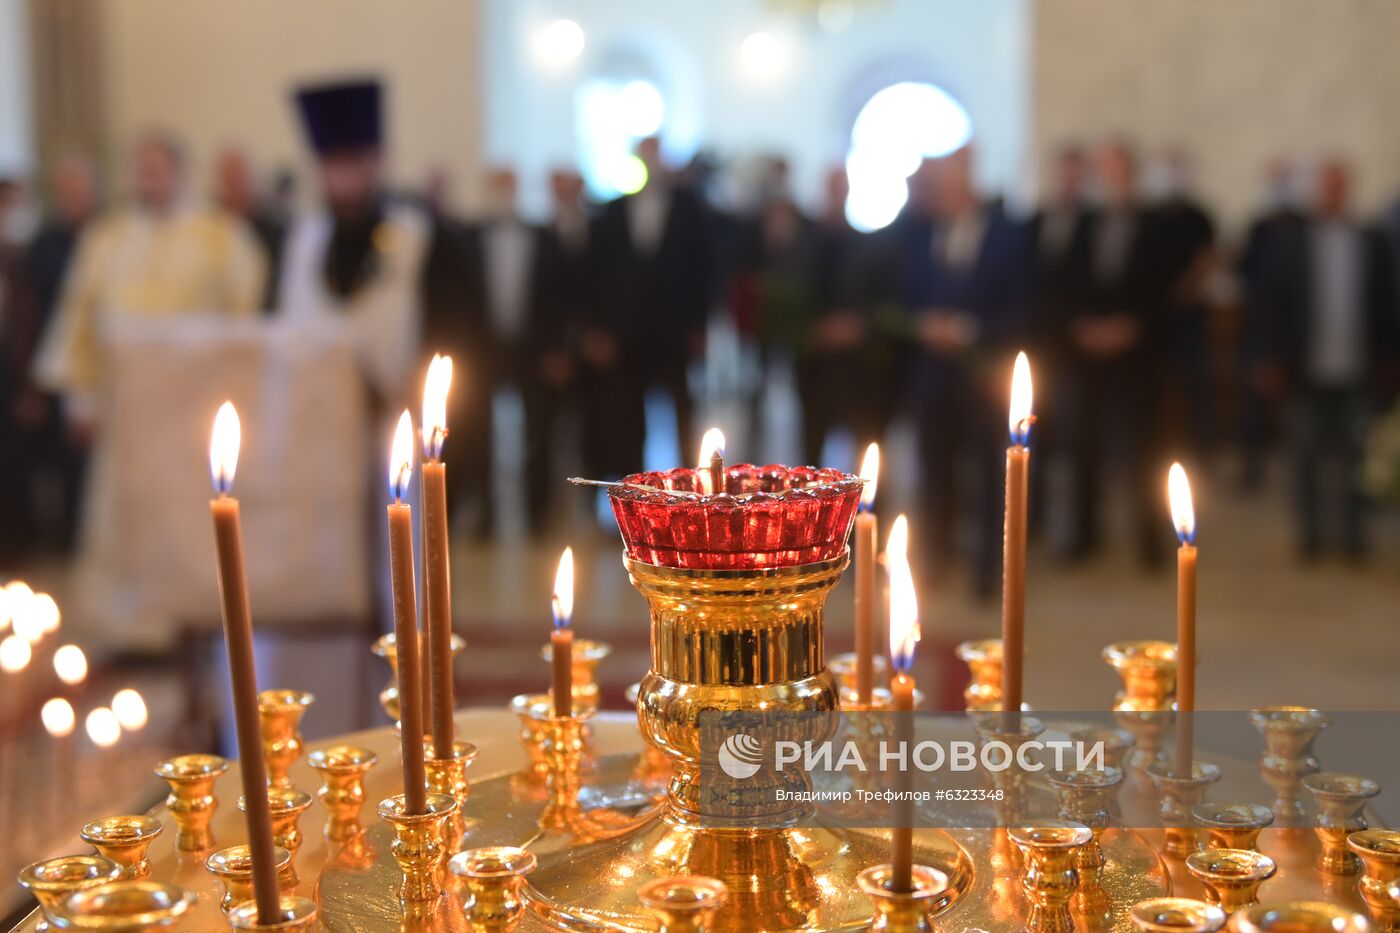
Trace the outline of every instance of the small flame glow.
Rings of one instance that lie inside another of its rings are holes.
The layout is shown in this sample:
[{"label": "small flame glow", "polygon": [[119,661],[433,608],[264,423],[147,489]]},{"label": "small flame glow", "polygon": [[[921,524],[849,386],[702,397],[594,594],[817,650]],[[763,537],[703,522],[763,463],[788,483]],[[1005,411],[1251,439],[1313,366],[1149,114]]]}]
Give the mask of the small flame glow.
[{"label": "small flame glow", "polygon": [[859,475],[866,482],[861,491],[860,506],[861,511],[870,511],[873,507],[877,489],[880,464],[880,449],[878,443],[872,442],[866,449],[860,468]]},{"label": "small flame glow", "polygon": [[121,736],[121,725],[116,715],[110,708],[100,707],[91,711],[86,718],[85,725],[88,736],[93,743],[102,748],[108,748],[116,744]]},{"label": "small flame glow", "polygon": [[3,587],[3,605],[0,605],[0,632],[13,623],[15,633],[32,642],[37,640],[33,618],[30,612],[34,592],[28,584],[19,580],[12,580]]},{"label": "small flame glow", "polygon": [[10,597],[8,591],[4,588],[0,586],[0,633],[9,628],[11,621],[11,616]]},{"label": "small flame glow", "polygon": [[71,734],[75,725],[75,713],[70,703],[64,698],[55,697],[46,701],[41,709],[41,719],[45,729],[49,735],[55,738],[62,738]]},{"label": "small flame glow", "polygon": [[238,414],[231,401],[225,401],[218,410],[211,435],[210,454],[211,476],[215,492],[222,496],[231,492],[241,446],[241,427]]},{"label": "small flame glow", "polygon": [[28,665],[32,656],[32,652],[29,641],[21,635],[11,634],[0,641],[0,670],[13,674],[24,670]]},{"label": "small flame glow", "polygon": [[138,731],[146,726],[148,719],[148,710],[143,698],[137,690],[130,688],[123,688],[116,693],[113,698],[111,708],[122,728],[129,731]]},{"label": "small flame glow", "polygon": [[889,581],[889,630],[891,663],[898,672],[907,673],[912,666],[915,648],[921,636],[918,614],[917,596],[908,559],[908,525],[906,517],[901,514],[894,521],[886,545],[885,560]]},{"label": "small flame glow", "polygon": [[699,457],[699,467],[708,468],[715,454],[723,458],[726,447],[726,440],[722,431],[716,427],[706,431],[702,438]]},{"label": "small flame glow", "polygon": [[388,473],[389,492],[396,502],[401,502],[407,495],[412,476],[413,456],[413,427],[409,410],[404,410],[397,424],[391,446]]},{"label": "small flame glow", "polygon": [[563,628],[569,626],[572,616],[574,597],[574,559],[571,547],[566,547],[561,556],[556,574],[551,603],[555,628]]},{"label": "small flame glow", "polygon": [[1014,445],[1023,447],[1028,444],[1031,426],[1034,420],[1033,411],[1033,389],[1030,366],[1027,355],[1022,351],[1017,354],[1013,370],[1009,411],[1009,425],[1011,440]]},{"label": "small flame glow", "polygon": [[61,624],[61,613],[55,599],[49,593],[37,593],[31,604],[31,610],[44,635],[56,632]]},{"label": "small flame glow", "polygon": [[15,600],[12,620],[13,634],[24,639],[32,645],[41,641],[47,630],[46,625],[45,611],[37,595],[31,593],[27,598]]},{"label": "small flame glow", "polygon": [[53,666],[56,674],[61,681],[68,685],[77,685],[84,681],[88,673],[88,664],[84,653],[80,647],[74,644],[66,644],[57,649],[53,657]]},{"label": "small flame glow", "polygon": [[429,366],[425,380],[421,424],[424,457],[431,460],[440,459],[447,434],[447,402],[453,375],[453,362],[450,356],[435,354]]},{"label": "small flame glow", "polygon": [[1170,507],[1173,521],[1179,540],[1182,544],[1191,544],[1195,539],[1196,523],[1191,488],[1186,472],[1180,463],[1173,463],[1169,471],[1168,488]]}]

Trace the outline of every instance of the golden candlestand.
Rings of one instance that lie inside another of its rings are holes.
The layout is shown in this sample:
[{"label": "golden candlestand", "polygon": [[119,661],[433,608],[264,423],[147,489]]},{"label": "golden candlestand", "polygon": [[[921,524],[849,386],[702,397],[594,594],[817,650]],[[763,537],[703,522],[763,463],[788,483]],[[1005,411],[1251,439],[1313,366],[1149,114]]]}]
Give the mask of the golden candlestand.
[{"label": "golden candlestand", "polygon": [[1227,919],[1225,913],[1217,906],[1193,899],[1174,897],[1148,899],[1133,906],[1130,916],[1137,929],[1149,933],[1213,933],[1222,929]]},{"label": "golden candlestand", "polygon": [[374,752],[356,746],[336,745],[329,748],[312,751],[308,757],[308,765],[322,775],[322,785],[318,792],[318,797],[327,809],[328,815],[325,832],[328,838],[339,841],[348,839],[361,829],[359,820],[365,799],[364,780],[367,773],[379,760]]},{"label": "golden candlestand", "polygon": [[1347,845],[1348,835],[1367,829],[1368,823],[1363,811],[1367,801],[1381,793],[1377,782],[1361,776],[1328,772],[1319,772],[1303,778],[1302,785],[1316,799],[1319,809],[1315,830],[1322,844],[1322,850],[1318,864],[1322,871],[1335,875],[1352,875],[1360,870],[1360,862]]},{"label": "golden candlestand", "polygon": [[119,879],[121,871],[117,864],[101,856],[61,856],[32,864],[22,870],[18,878],[20,885],[31,892],[39,902],[45,919],[35,924],[36,933],[43,933],[50,928],[48,921],[67,897],[79,891],[101,886]]},{"label": "golden candlestand", "polygon": [[1075,867],[1076,851],[1091,841],[1093,832],[1087,826],[1070,820],[1046,820],[1034,825],[1012,827],[1007,835],[1022,853],[1026,866],[1022,884],[1030,905],[1025,920],[1026,933],[1073,933],[1074,924],[1070,909],[1070,903],[1079,885],[1079,877]]},{"label": "golden candlestand", "polygon": [[166,782],[172,788],[165,805],[177,823],[177,847],[184,851],[200,851],[214,847],[214,839],[209,827],[217,806],[217,799],[213,793],[214,784],[228,769],[228,761],[221,757],[205,754],[192,754],[174,757],[161,762],[155,767],[155,774]]},{"label": "golden candlestand", "polygon": [[398,794],[381,801],[378,806],[378,813],[382,820],[391,824],[396,834],[390,850],[401,871],[399,894],[401,901],[427,901],[437,897],[441,890],[441,868],[448,854],[443,838],[444,823],[457,807],[454,798],[443,794],[429,793],[425,813],[415,814],[408,811],[404,795]]},{"label": "golden candlestand", "polygon": [[654,914],[657,921],[657,933],[706,933],[711,927],[713,916],[728,901],[728,889],[723,883],[711,878],[683,877],[651,880],[640,887],[637,892],[639,902]]},{"label": "golden candlestand", "polygon": [[235,931],[261,931],[265,933],[295,933],[313,928],[318,918],[318,908],[315,902],[306,898],[283,895],[280,900],[280,916],[276,921],[264,924],[259,922],[256,903],[244,901],[228,913],[230,924]]},{"label": "golden candlestand", "polygon": [[[673,769],[665,802],[632,820],[590,821],[597,834],[547,833],[529,846],[540,858],[529,884],[529,900],[548,921],[576,928],[652,929],[652,917],[635,899],[640,884],[681,874],[716,878],[731,890],[731,903],[713,921],[716,931],[854,928],[869,922],[871,907],[855,880],[864,868],[888,861],[887,832],[780,826],[786,813],[765,812],[723,828],[708,823],[701,799],[699,713],[703,710],[835,711],[837,704],[836,682],[824,663],[823,606],[848,561],[845,556],[803,566],[749,570],[698,570],[667,568],[625,559],[633,583],[648,601],[651,618],[652,667],[643,679],[638,702],[638,721],[644,739],[667,756]],[[949,880],[944,908],[965,892],[971,880],[970,859],[946,833],[928,830],[916,833],[915,860],[943,872]]]},{"label": "golden candlestand", "polygon": [[[397,684],[398,667],[397,662],[397,650],[394,632],[381,637],[372,645],[371,650],[373,654],[384,659],[389,665],[391,672],[390,681],[378,696],[382,708],[391,721],[399,720],[399,708]],[[450,641],[453,662],[465,647],[465,639],[454,633]],[[427,657],[426,643],[420,636],[420,657]]]},{"label": "golden candlestand", "polygon": [[[205,862],[205,869],[219,881],[224,889],[219,901],[219,908],[226,914],[237,905],[253,898],[253,865],[250,847],[244,843],[221,849],[211,854]],[[291,853],[281,846],[273,846],[273,862],[278,874],[279,888],[285,889],[286,876],[285,871],[291,860]]]},{"label": "golden candlestand", "polygon": [[870,929],[873,933],[931,933],[934,929],[931,915],[938,912],[939,902],[947,890],[947,878],[940,872],[922,865],[913,866],[911,892],[897,892],[891,889],[891,865],[883,864],[864,869],[856,878],[861,889],[872,901],[874,913]]},{"label": "golden candlestand", "polygon": [[1301,779],[1320,770],[1319,762],[1312,754],[1312,745],[1320,731],[1330,725],[1330,718],[1319,710],[1298,706],[1269,706],[1250,711],[1250,719],[1265,741],[1265,749],[1260,758],[1260,775],[1274,790],[1273,812],[1280,822],[1297,823],[1304,818],[1305,812],[1299,798]]},{"label": "golden candlestand", "polygon": [[195,896],[171,884],[147,881],[119,881],[74,893],[56,910],[54,924],[61,929],[100,931],[104,933],[137,933],[157,930],[175,925],[195,905]]},{"label": "golden candlestand", "polygon": [[147,852],[154,839],[161,834],[163,827],[157,818],[145,815],[121,815],[95,820],[84,825],[80,833],[81,838],[96,849],[98,854],[117,864],[121,870],[120,880],[127,881],[143,879],[149,875],[151,867]]},{"label": "golden candlestand", "polygon": [[956,647],[956,656],[968,666],[972,680],[963,693],[965,708],[969,711],[995,711],[1001,709],[1002,641],[998,638],[963,641]]},{"label": "golden candlestand", "polygon": [[1228,928],[1231,933],[1370,933],[1370,927],[1365,918],[1343,907],[1316,901],[1296,901],[1276,904],[1260,904],[1244,909],[1232,917]]},{"label": "golden candlestand", "polygon": [[1383,830],[1366,830],[1350,834],[1347,844],[1349,848],[1362,862],[1363,874],[1358,884],[1360,893],[1366,904],[1376,930],[1386,933],[1400,932],[1400,887],[1400,832]]},{"label": "golden candlestand", "polygon": [[463,907],[466,917],[474,927],[490,933],[508,933],[516,928],[524,914],[526,907],[522,894],[527,877],[536,867],[536,858],[532,853],[517,847],[500,846],[469,850],[453,856],[448,863],[448,871],[462,880],[466,890]]},{"label": "golden candlestand", "polygon": [[[596,680],[596,671],[600,662],[612,653],[612,647],[606,643],[584,638],[575,638],[572,647],[572,670],[571,691],[572,703],[577,707],[598,708],[600,690]],[[546,663],[553,661],[553,642],[542,645],[540,656]]]},{"label": "golden candlestand", "polygon": [[1115,697],[1113,708],[1119,725],[1133,735],[1136,745],[1128,754],[1125,767],[1142,772],[1156,762],[1161,750],[1162,741],[1172,722],[1177,668],[1176,645],[1162,641],[1126,641],[1112,644],[1103,649],[1103,659],[1118,672],[1123,682],[1123,688]]},{"label": "golden candlestand", "polygon": [[314,701],[314,695],[303,691],[274,689],[261,691],[258,695],[258,702],[269,787],[290,789],[292,785],[287,770],[302,756],[303,740],[298,731],[300,721],[306,710]]}]

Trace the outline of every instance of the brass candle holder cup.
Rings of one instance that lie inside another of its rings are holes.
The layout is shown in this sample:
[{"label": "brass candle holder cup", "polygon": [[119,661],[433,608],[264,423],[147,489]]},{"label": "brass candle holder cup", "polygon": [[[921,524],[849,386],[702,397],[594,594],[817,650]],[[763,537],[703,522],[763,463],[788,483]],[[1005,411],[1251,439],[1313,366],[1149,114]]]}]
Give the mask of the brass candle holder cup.
[{"label": "brass candle holder cup", "polygon": [[871,899],[874,914],[869,930],[893,933],[927,933],[934,930],[933,919],[947,904],[948,878],[944,873],[933,868],[917,864],[912,867],[912,890],[907,892],[892,890],[892,867],[889,863],[868,867],[857,875],[856,880],[861,891]]},{"label": "brass candle holder cup", "polygon": [[[205,862],[205,869],[220,882],[224,892],[220,902],[220,909],[226,914],[239,903],[253,899],[253,861],[250,847],[245,843],[220,849],[211,854]],[[285,888],[285,870],[291,861],[291,853],[280,845],[273,848],[273,862],[278,875],[279,887]]]},{"label": "brass candle holder cup", "polygon": [[1219,849],[1257,849],[1257,841],[1262,830],[1273,823],[1274,813],[1269,807],[1245,803],[1217,803],[1207,802],[1195,805],[1192,809],[1192,817],[1198,825],[1207,830],[1209,847]]},{"label": "brass candle holder cup", "polygon": [[1005,747],[1006,767],[986,769],[986,773],[999,796],[995,803],[999,825],[1008,826],[1020,820],[1025,786],[1025,772],[1020,765],[1021,749],[1024,744],[1034,740],[1045,731],[1045,723],[1034,717],[1022,714],[1010,722],[1001,712],[984,712],[971,716],[982,753],[979,760],[988,761],[994,753],[986,747],[995,743]]},{"label": "brass candle holder cup", "polygon": [[1071,739],[1088,746],[1103,745],[1103,763],[1106,768],[1125,769],[1128,756],[1136,744],[1132,733],[1125,729],[1110,727],[1088,727],[1071,732]]},{"label": "brass candle holder cup", "polygon": [[[391,721],[397,722],[400,717],[400,711],[397,686],[397,651],[394,632],[381,637],[372,645],[371,650],[374,655],[384,659],[390,667],[391,675],[389,682],[379,694],[381,707]],[[467,643],[462,637],[454,633],[450,640],[452,658],[454,662]],[[427,657],[426,645],[420,635],[420,657]]]},{"label": "brass candle holder cup", "polygon": [[97,853],[117,864],[121,870],[120,881],[142,880],[149,875],[151,868],[147,853],[152,841],[162,832],[163,826],[157,818],[145,815],[118,815],[104,818],[87,823],[81,828],[80,835],[83,841],[93,846]]},{"label": "brass candle holder cup", "polygon": [[72,893],[55,911],[53,922],[60,929],[99,931],[106,933],[136,933],[161,929],[176,924],[195,905],[195,896],[174,885],[147,881],[118,881]]},{"label": "brass candle holder cup", "polygon": [[1276,818],[1282,823],[1298,823],[1306,816],[1299,794],[1301,779],[1320,770],[1319,762],[1312,754],[1312,746],[1320,731],[1330,724],[1329,716],[1316,709],[1298,706],[1271,706],[1254,709],[1249,715],[1250,721],[1263,737],[1266,747],[1260,759],[1260,773],[1265,782],[1273,789],[1275,796],[1272,806]]},{"label": "brass candle holder cup", "polygon": [[1077,851],[1075,865],[1080,877],[1081,892],[1096,884],[1105,860],[1099,841],[1111,818],[1112,800],[1123,780],[1123,773],[1119,768],[1105,767],[1104,769],[1080,770],[1052,775],[1049,780],[1056,790],[1059,803],[1059,813],[1062,818],[1088,826],[1092,830],[1093,837]]},{"label": "brass candle holder cup", "polygon": [[[552,699],[545,693],[516,695],[510,703],[510,709],[519,718],[521,725],[519,737],[529,761],[529,773],[535,778],[542,781],[548,778],[550,766],[546,753],[550,740],[546,733],[546,724],[553,716]],[[583,712],[576,708],[574,712]]]},{"label": "brass candle holder cup", "polygon": [[[600,689],[596,681],[596,674],[599,663],[613,652],[612,646],[606,643],[586,638],[574,638],[572,648],[572,664],[571,701],[574,706],[595,709],[599,706]],[[543,645],[539,656],[548,664],[553,658],[553,646],[551,642]]]},{"label": "brass candle holder cup", "polygon": [[1127,759],[1125,768],[1141,771],[1156,762],[1160,754],[1164,737],[1173,720],[1173,700],[1176,688],[1177,656],[1175,644],[1163,641],[1125,641],[1108,645],[1102,652],[1103,659],[1117,671],[1123,682],[1123,689],[1116,694],[1113,707],[1116,721],[1134,737],[1135,744]]},{"label": "brass candle holder cup", "polygon": [[264,933],[292,933],[311,929],[316,922],[319,911],[315,901],[302,897],[283,895],[280,899],[279,919],[269,923],[260,923],[256,903],[252,901],[242,902],[227,913],[230,925],[235,930],[260,931]]},{"label": "brass candle holder cup", "polygon": [[[424,762],[428,791],[453,797],[458,806],[449,818],[445,830],[449,851],[456,851],[466,828],[465,819],[465,809],[470,789],[470,784],[467,774],[470,765],[478,755],[477,746],[466,742],[453,742],[450,757],[439,758],[429,755]],[[432,745],[430,741],[425,741],[425,749],[431,751]]]},{"label": "brass candle holder cup", "polygon": [[1358,889],[1376,929],[1385,933],[1400,931],[1400,891],[1400,832],[1388,830],[1365,830],[1351,834],[1347,841],[1348,848],[1361,860],[1363,873],[1358,883]]},{"label": "brass candle holder cup", "polygon": [[1219,768],[1212,764],[1198,761],[1192,763],[1192,774],[1178,775],[1170,762],[1159,761],[1148,767],[1147,772],[1159,795],[1158,815],[1164,827],[1163,853],[1175,859],[1184,859],[1199,846],[1199,834],[1192,817],[1192,808],[1201,803],[1210,785],[1218,781],[1222,775]]},{"label": "brass candle holder cup", "polygon": [[955,649],[956,656],[969,667],[970,682],[963,692],[965,709],[969,711],[993,711],[1001,709],[1002,644],[999,638],[969,640],[962,642]]},{"label": "brass candle holder cup", "polygon": [[1350,834],[1367,829],[1368,824],[1363,812],[1366,802],[1380,793],[1380,786],[1374,781],[1360,776],[1333,772],[1318,772],[1302,778],[1301,784],[1317,801],[1319,811],[1315,825],[1315,831],[1321,842],[1321,853],[1318,864],[1320,870],[1335,875],[1351,875],[1360,871],[1360,862],[1347,846],[1347,839]]},{"label": "brass candle holder cup", "polygon": [[210,825],[217,806],[217,799],[213,792],[214,783],[228,770],[229,762],[220,756],[205,754],[187,754],[163,760],[154,769],[155,775],[168,783],[170,791],[165,803],[177,826],[177,848],[183,851],[200,851],[214,847],[214,839]]},{"label": "brass candle holder cup", "polygon": [[717,879],[700,876],[678,876],[651,880],[638,888],[637,895],[640,902],[657,919],[657,933],[704,933],[709,930],[715,914],[727,902],[729,893],[726,885]]},{"label": "brass candle holder cup", "polygon": [[1346,908],[1319,901],[1294,901],[1290,902],[1257,904],[1243,909],[1231,917],[1228,929],[1229,933],[1369,933],[1370,927],[1366,918]]},{"label": "brass candle holder cup", "polygon": [[1220,906],[1229,915],[1257,901],[1260,886],[1275,875],[1278,867],[1272,858],[1252,849],[1211,848],[1191,853],[1186,860],[1186,867],[1189,873],[1204,884],[1207,902]]},{"label": "brass candle holder cup", "polygon": [[45,933],[53,914],[67,897],[77,892],[104,885],[120,879],[121,868],[106,857],[95,856],[63,856],[32,863],[19,873],[18,880],[20,885],[34,895],[40,904],[41,917],[34,926],[35,933]]},{"label": "brass candle holder cup", "polygon": [[[295,859],[304,839],[299,827],[300,816],[309,808],[312,802],[311,796],[299,790],[269,787],[268,798],[274,843],[288,851],[290,857],[285,867],[281,869],[280,881],[283,887],[294,888],[299,882],[295,867]],[[241,796],[237,804],[240,811],[246,811],[246,800]]]},{"label": "brass candle holder cup", "polygon": [[303,740],[298,731],[300,720],[315,698],[308,692],[291,690],[271,689],[259,692],[258,699],[264,755],[270,787],[291,789],[292,784],[287,772],[303,752]]},{"label": "brass candle holder cup", "polygon": [[1148,933],[1215,933],[1223,928],[1227,920],[1226,914],[1220,907],[1198,900],[1179,897],[1160,897],[1139,902],[1130,909],[1129,918],[1136,929]]},{"label": "brass candle holder cup", "polygon": [[326,836],[335,841],[343,841],[358,832],[360,825],[360,816],[365,799],[364,780],[367,773],[378,762],[378,756],[372,751],[349,745],[337,745],[329,748],[314,750],[308,756],[308,765],[320,774],[322,783],[317,795],[328,811]]},{"label": "brass candle holder cup", "polygon": [[892,695],[886,686],[880,686],[889,682],[888,660],[883,654],[877,653],[872,658],[872,687],[870,704],[862,706],[859,699],[857,666],[859,657],[852,652],[839,655],[828,662],[828,669],[836,679],[840,706],[844,710],[858,711],[888,709],[892,704]]},{"label": "brass candle holder cup", "polygon": [[394,795],[380,802],[377,809],[380,818],[391,824],[396,835],[390,849],[401,870],[400,898],[404,901],[422,901],[437,897],[440,892],[440,871],[448,850],[443,840],[445,822],[457,808],[456,800],[446,794],[430,793],[427,797],[426,812],[421,814],[408,813],[405,795]]},{"label": "brass candle holder cup", "polygon": [[1007,835],[1022,853],[1025,869],[1022,885],[1028,904],[1026,927],[1027,933],[1072,933],[1074,926],[1069,906],[1080,882],[1075,866],[1077,850],[1092,840],[1092,830],[1082,824],[1067,820],[1042,820],[1033,825],[1016,826],[1009,829]]},{"label": "brass candle holder cup", "polygon": [[537,865],[536,855],[522,848],[501,846],[467,850],[452,856],[447,865],[448,872],[461,880],[464,887],[463,908],[465,916],[473,928],[494,933],[508,933],[518,925],[526,908],[523,892],[527,876]]}]

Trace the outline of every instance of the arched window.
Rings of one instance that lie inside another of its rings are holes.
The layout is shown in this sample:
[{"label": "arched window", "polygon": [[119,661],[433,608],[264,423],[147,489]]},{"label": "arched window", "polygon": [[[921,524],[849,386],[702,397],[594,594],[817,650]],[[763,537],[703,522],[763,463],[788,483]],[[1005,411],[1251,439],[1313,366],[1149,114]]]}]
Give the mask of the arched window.
[{"label": "arched window", "polygon": [[943,156],[964,146],[972,136],[971,117],[961,103],[936,85],[920,82],[900,82],[877,91],[859,111],[851,130],[851,143],[846,162],[850,185],[846,208],[847,219],[855,228],[866,232],[882,228],[894,220],[908,198],[907,180],[924,158]]}]

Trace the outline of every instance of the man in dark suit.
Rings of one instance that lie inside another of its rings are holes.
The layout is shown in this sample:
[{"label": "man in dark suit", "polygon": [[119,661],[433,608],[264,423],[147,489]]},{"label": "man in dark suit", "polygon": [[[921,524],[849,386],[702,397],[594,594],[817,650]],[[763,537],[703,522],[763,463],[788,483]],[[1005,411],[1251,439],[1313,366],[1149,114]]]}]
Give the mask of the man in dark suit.
[{"label": "man in dark suit", "polygon": [[[926,161],[911,180],[911,203],[896,228],[904,253],[903,289],[915,345],[911,375],[912,399],[926,478],[921,485],[923,522],[933,539],[924,551],[936,563],[951,556],[959,518],[971,518],[977,527],[972,577],[977,594],[988,597],[994,590],[1000,553],[998,451],[1006,446],[1004,409],[1012,357],[1023,335],[1032,292],[1033,259],[1026,229],[1005,216],[1000,207],[980,201],[972,186],[970,149],[966,147],[943,158]],[[971,461],[980,486],[971,496],[959,495],[957,476],[965,461]],[[958,502],[970,503],[971,516],[959,515]]]},{"label": "man in dark suit", "polygon": [[1104,462],[1123,459],[1136,521],[1139,555],[1148,567],[1161,562],[1165,516],[1161,479],[1161,453],[1156,422],[1162,353],[1162,297],[1166,288],[1157,218],[1139,202],[1136,157],[1123,143],[1111,142],[1101,146],[1094,159],[1104,198],[1103,207],[1095,213],[1081,253],[1074,259],[1072,294],[1065,326],[1066,360],[1073,388],[1075,408],[1073,452],[1074,488],[1074,527],[1070,557],[1086,558],[1099,548]]},{"label": "man in dark suit", "polygon": [[596,254],[601,281],[607,291],[607,303],[594,330],[616,345],[617,375],[629,382],[624,394],[632,398],[615,413],[613,428],[619,461],[640,465],[645,429],[641,399],[648,388],[659,388],[671,396],[675,406],[678,438],[684,458],[696,456],[687,373],[690,363],[702,353],[712,290],[712,241],[707,210],[697,194],[672,182],[661,162],[659,140],[650,137],[639,144],[638,154],[648,169],[648,182],[638,193],[619,198],[606,206],[596,225]]},{"label": "man in dark suit", "polygon": [[[1349,213],[1350,173],[1345,163],[1330,160],[1319,169],[1314,210],[1309,220],[1278,232],[1271,267],[1264,275],[1263,297],[1272,310],[1266,353],[1282,374],[1288,400],[1288,418],[1296,482],[1299,547],[1304,560],[1317,557],[1323,546],[1323,498],[1340,499],[1328,512],[1341,515],[1343,544],[1353,560],[1366,556],[1365,498],[1356,480],[1369,418],[1381,392],[1394,389],[1399,327],[1388,245],[1381,232],[1360,225]],[[1323,474],[1330,461],[1337,471],[1329,481]]]}]

